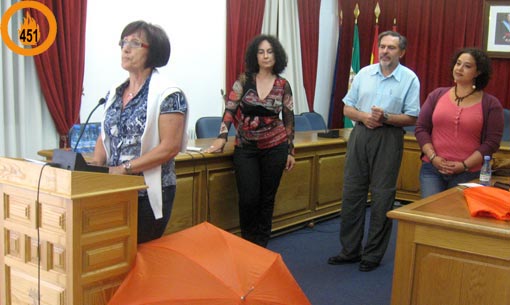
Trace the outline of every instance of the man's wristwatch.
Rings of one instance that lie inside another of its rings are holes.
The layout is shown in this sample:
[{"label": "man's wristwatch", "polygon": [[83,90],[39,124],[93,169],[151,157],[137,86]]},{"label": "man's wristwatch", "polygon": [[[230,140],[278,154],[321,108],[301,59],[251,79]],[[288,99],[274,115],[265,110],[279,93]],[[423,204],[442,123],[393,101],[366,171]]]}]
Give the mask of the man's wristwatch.
[{"label": "man's wristwatch", "polygon": [[123,163],[123,166],[127,174],[131,174],[132,172],[132,165],[130,161],[127,161]]},{"label": "man's wristwatch", "polygon": [[389,114],[385,112],[383,114],[383,122],[384,122],[388,121],[389,117]]}]

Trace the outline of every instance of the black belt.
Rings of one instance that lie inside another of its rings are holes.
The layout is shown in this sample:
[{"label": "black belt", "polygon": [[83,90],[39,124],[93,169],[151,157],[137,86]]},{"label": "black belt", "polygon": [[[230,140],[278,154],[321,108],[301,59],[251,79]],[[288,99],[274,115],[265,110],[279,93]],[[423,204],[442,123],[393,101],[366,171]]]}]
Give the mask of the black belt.
[{"label": "black belt", "polygon": [[[383,123],[383,125],[379,127],[396,128],[403,129],[403,127],[396,126],[389,124]],[[356,125],[356,126],[359,125],[364,126],[362,127],[369,128],[367,127],[361,122],[358,122],[357,120]]]}]

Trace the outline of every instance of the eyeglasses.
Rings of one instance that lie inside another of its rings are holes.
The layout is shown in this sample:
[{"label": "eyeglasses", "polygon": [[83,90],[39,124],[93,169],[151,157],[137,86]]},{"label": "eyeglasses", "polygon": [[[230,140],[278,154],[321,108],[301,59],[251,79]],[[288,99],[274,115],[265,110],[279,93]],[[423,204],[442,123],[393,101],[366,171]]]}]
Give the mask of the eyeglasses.
[{"label": "eyeglasses", "polygon": [[137,48],[149,48],[149,45],[135,40],[130,41],[126,40],[121,40],[119,41],[119,45],[122,49],[123,48],[126,46],[127,46],[134,49]]}]

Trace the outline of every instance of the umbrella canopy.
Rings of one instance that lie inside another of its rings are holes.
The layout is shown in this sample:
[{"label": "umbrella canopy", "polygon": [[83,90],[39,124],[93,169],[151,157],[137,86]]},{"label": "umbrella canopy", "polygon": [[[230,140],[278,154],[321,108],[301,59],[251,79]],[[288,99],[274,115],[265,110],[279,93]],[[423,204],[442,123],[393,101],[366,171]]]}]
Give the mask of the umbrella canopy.
[{"label": "umbrella canopy", "polygon": [[275,305],[279,304],[310,305],[308,300],[285,265],[280,255],[245,240],[205,222],[198,225],[144,244],[139,245],[135,265],[108,304],[113,305],[147,304],[156,305],[169,304],[204,305]]}]

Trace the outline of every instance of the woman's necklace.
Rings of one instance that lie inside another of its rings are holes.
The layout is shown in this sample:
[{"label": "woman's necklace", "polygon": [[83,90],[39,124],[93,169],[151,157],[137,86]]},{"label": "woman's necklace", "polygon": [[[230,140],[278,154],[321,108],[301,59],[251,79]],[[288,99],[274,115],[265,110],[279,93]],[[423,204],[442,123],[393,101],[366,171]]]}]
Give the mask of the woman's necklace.
[{"label": "woman's necklace", "polygon": [[455,97],[455,101],[457,102],[457,106],[460,106],[460,104],[463,100],[476,92],[476,88],[474,89],[468,94],[462,97],[459,97],[457,93],[457,85],[456,83],[454,91]]},{"label": "woman's necklace", "polygon": [[134,98],[140,89],[141,85],[138,89],[139,90],[132,91],[128,91],[127,93],[127,97],[125,102],[127,103],[128,102]]}]

